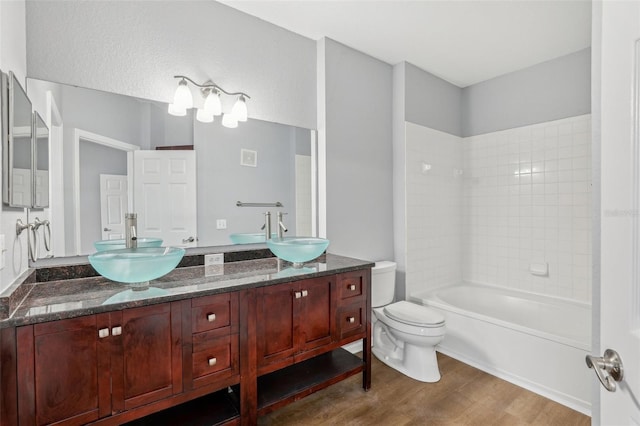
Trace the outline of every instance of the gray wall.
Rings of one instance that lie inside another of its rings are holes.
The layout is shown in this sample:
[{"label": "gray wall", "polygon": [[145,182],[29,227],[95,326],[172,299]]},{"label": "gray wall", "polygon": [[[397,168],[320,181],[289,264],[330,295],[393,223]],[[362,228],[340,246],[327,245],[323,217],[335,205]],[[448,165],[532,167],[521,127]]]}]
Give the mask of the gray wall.
[{"label": "gray wall", "polygon": [[587,48],[574,53],[467,87],[462,90],[463,117],[462,136],[470,136],[585,114],[591,112],[591,50]]},{"label": "gray wall", "polygon": [[324,129],[326,140],[327,236],[331,241],[329,252],[371,260],[393,259],[392,154],[391,106],[392,102],[392,67],[387,64],[327,38],[319,40],[320,51],[324,51],[323,64],[320,64],[324,75],[324,91],[317,96],[324,98],[319,103],[325,105],[325,118]]},{"label": "gray wall", "polygon": [[[79,151],[80,169],[80,207],[81,215],[78,219],[81,227],[81,246],[84,253],[90,253],[94,251],[93,243],[102,239],[100,201],[100,174],[127,175],[127,154],[123,151],[89,142],[81,142]],[[67,238],[65,243],[67,247],[75,247],[75,241],[71,241]],[[70,223],[64,227],[69,230],[75,227]],[[67,232],[65,237],[74,237],[73,233]]]},{"label": "gray wall", "polygon": [[462,136],[462,89],[411,64],[404,62],[405,77],[405,120],[410,122],[458,136]]},{"label": "gray wall", "polygon": [[[236,232],[249,233],[259,232],[264,222],[264,212],[272,211],[272,232],[276,232],[276,212],[281,211],[289,214],[283,219],[289,231],[286,235],[295,235],[295,156],[297,144],[310,145],[309,130],[303,129],[297,130],[288,126],[256,120],[250,120],[234,129],[224,128],[217,119],[212,123],[195,123],[194,132],[194,143],[196,152],[198,192],[197,199],[199,245],[231,245],[229,234]],[[240,156],[242,148],[257,151],[257,167],[240,166]],[[236,207],[236,201],[268,203],[279,201],[285,206],[281,208]],[[216,230],[216,219],[227,219],[227,230]]]},{"label": "gray wall", "polygon": [[392,142],[393,160],[393,213],[394,247],[395,260],[397,264],[396,277],[396,290],[395,295],[397,300],[405,299],[406,277],[406,242],[407,238],[406,233],[406,171],[406,126],[405,122],[406,112],[406,62],[402,62],[393,66],[392,83],[393,90],[392,105],[392,132],[393,138]]},{"label": "gray wall", "polygon": [[[167,102],[171,102],[177,83],[173,75],[187,75],[199,83],[211,79],[229,91],[243,91],[252,96],[248,103],[250,117],[308,128],[316,128],[316,55],[315,42],[214,1],[50,1],[35,0],[27,2],[27,66],[28,76],[43,79]],[[233,101],[229,100],[223,107],[230,108]]]}]

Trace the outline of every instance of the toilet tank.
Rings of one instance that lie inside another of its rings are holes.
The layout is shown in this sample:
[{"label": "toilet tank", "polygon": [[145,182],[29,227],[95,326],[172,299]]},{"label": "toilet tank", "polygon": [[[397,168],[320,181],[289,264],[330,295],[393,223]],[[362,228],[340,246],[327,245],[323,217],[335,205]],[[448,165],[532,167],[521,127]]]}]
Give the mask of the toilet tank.
[{"label": "toilet tank", "polygon": [[371,271],[371,283],[372,307],[377,307],[384,306],[391,303],[394,299],[395,287],[395,281],[396,263],[389,261],[380,261],[375,263],[375,265]]}]

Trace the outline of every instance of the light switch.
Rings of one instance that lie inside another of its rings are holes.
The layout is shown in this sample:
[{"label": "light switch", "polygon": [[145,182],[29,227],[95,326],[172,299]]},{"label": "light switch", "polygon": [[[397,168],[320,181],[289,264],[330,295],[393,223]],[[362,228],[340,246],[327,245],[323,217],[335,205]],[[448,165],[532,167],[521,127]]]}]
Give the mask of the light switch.
[{"label": "light switch", "polygon": [[226,229],[227,227],[227,223],[226,219],[217,219],[216,224],[216,229],[220,230],[222,229]]}]

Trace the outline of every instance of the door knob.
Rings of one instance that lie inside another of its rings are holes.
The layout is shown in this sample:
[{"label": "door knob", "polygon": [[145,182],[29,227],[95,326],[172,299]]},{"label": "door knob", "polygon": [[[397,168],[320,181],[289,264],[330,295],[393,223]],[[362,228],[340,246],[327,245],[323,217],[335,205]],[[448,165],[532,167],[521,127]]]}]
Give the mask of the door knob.
[{"label": "door knob", "polygon": [[193,236],[189,236],[191,237],[182,240],[183,243],[191,243],[195,241],[194,237]]},{"label": "door knob", "polygon": [[112,231],[112,229],[105,227],[104,227],[103,231],[108,232]]},{"label": "door knob", "polygon": [[603,357],[595,357],[587,355],[585,359],[588,368],[593,368],[600,382],[609,392],[616,392],[616,382],[621,382],[624,376],[623,363],[618,353],[611,349],[606,349]]}]

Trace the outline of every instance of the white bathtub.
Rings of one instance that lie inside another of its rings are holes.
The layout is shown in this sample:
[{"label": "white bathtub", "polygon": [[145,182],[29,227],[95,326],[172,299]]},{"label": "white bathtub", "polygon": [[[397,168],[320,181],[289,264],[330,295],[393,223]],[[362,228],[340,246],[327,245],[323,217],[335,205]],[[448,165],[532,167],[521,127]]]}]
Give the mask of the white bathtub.
[{"label": "white bathtub", "polygon": [[444,340],[438,347],[438,351],[501,378],[551,399],[588,415],[591,411],[591,384],[593,372],[586,368],[584,358],[591,350],[591,307],[586,304],[536,295],[495,287],[467,284],[459,284],[413,295],[409,300],[433,307],[442,312],[446,319],[446,334]]}]

